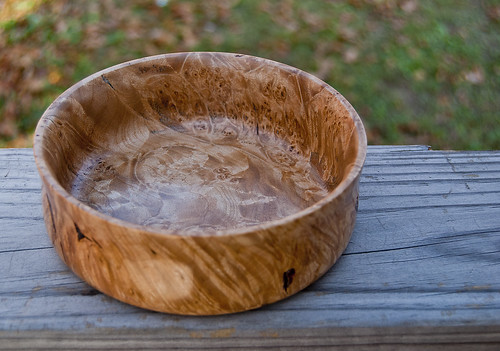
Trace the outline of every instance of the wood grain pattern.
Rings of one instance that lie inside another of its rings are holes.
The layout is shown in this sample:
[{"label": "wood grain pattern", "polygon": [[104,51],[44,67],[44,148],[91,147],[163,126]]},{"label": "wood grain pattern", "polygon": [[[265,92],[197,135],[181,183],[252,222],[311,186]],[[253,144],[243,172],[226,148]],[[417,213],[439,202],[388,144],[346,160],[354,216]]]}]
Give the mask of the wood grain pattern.
[{"label": "wood grain pattern", "polygon": [[374,350],[481,350],[498,350],[500,332],[494,328],[463,327],[457,328],[425,328],[417,329],[406,327],[399,327],[388,332],[379,328],[358,328],[334,331],[326,328],[319,328],[307,330],[270,330],[262,333],[259,337],[243,332],[238,332],[233,328],[217,331],[188,332],[181,329],[172,334],[167,330],[130,330],[87,333],[46,331],[26,332],[16,336],[11,333],[0,333],[4,346],[9,349],[26,349],[35,350],[44,349],[57,350],[80,349],[149,350],[167,349],[172,350],[205,350],[209,349],[224,350],[253,350],[260,348],[275,350]]},{"label": "wood grain pattern", "polygon": [[154,229],[177,231],[181,234],[215,234],[219,231],[255,225],[292,215],[318,202],[328,194],[329,190],[308,158],[289,151],[290,145],[263,132],[258,135],[242,124],[236,124],[227,118],[210,118],[206,120],[187,121],[173,129],[168,127],[155,133],[141,146],[135,150],[119,151],[104,156],[101,151],[86,161],[79,170],[70,191],[76,198],[102,213]]},{"label": "wood grain pattern", "polygon": [[335,266],[319,280],[298,294],[280,302],[252,311],[230,315],[206,317],[176,316],[151,312],[123,304],[100,293],[75,276],[58,258],[46,233],[40,201],[41,182],[36,170],[31,149],[1,149],[0,156],[0,335],[3,348],[21,349],[120,348],[249,349],[256,347],[298,349],[309,347],[335,349],[422,349],[443,348],[453,350],[497,350],[500,343],[500,282],[498,272],[500,253],[500,218],[497,214],[500,207],[500,151],[462,152],[429,151],[425,146],[370,146],[360,185],[360,206],[355,228],[349,246]]},{"label": "wood grain pattern", "polygon": [[41,119],[36,131],[34,153],[43,184],[42,199],[47,230],[59,255],[77,275],[99,290],[122,301],[153,310],[182,314],[220,314],[252,309],[284,298],[301,290],[326,272],[340,256],[347,244],[353,228],[357,209],[359,177],[366,153],[366,138],[361,121],[350,104],[333,89],[315,77],[283,64],[248,56],[218,53],[181,53],[141,59],[102,71],[73,86],[52,104]]}]

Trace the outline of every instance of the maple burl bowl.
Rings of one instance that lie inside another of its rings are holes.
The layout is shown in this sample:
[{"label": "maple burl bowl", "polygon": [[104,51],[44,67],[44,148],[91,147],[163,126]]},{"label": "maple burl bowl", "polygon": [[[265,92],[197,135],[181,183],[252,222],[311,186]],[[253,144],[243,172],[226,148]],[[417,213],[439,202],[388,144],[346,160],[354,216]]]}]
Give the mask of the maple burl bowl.
[{"label": "maple burl bowl", "polygon": [[252,309],[282,299],[303,289],[327,271],[345,250],[354,226],[358,200],[358,182],[366,154],[366,135],[360,118],[348,102],[333,88],[311,75],[290,66],[253,56],[224,53],[176,53],[144,58],[111,67],[78,82],[55,100],[43,115],[35,131],[34,154],[42,182],[42,198],[47,231],[60,257],[78,276],[103,293],[130,304],[162,312],[198,315],[222,314]]}]

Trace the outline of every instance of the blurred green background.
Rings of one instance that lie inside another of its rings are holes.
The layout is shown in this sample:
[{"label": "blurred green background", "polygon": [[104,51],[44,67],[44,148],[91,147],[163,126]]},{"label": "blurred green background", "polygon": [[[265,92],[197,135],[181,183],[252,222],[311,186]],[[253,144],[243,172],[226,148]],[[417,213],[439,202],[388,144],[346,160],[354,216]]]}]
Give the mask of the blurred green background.
[{"label": "blurred green background", "polygon": [[273,1],[253,0],[167,0],[132,1],[96,0],[80,1],[0,0],[0,147],[30,147],[33,130],[41,114],[59,94],[82,78],[101,69],[125,61],[145,56],[178,51],[223,51],[244,53],[268,58],[292,65],[320,77],[341,92],[353,105],[364,121],[370,144],[427,144],[436,149],[500,149],[500,1],[444,0],[348,0],[340,1],[292,0]]}]

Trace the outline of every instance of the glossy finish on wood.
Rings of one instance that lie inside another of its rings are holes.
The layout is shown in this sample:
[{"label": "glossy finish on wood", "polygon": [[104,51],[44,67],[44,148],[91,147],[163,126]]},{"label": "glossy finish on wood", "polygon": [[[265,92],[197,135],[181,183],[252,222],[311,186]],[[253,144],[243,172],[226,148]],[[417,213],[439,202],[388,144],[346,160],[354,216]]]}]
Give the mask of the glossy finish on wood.
[{"label": "glossy finish on wood", "polygon": [[104,70],[80,82],[61,95],[43,115],[36,130],[34,154],[43,183],[44,217],[49,234],[59,255],[74,272],[100,291],[131,304],[158,311],[182,314],[220,314],[252,309],[284,298],[301,290],[326,272],[344,251],[354,226],[357,208],[358,182],[366,153],[366,138],[361,121],[349,103],[332,88],[310,75],[289,66],[251,56],[217,53],[181,53],[141,59]]}]

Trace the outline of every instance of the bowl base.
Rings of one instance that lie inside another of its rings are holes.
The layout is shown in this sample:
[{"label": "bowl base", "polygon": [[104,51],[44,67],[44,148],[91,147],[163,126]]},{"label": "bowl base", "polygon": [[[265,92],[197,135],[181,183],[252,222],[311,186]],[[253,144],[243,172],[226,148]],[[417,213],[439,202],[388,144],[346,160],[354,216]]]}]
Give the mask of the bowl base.
[{"label": "bowl base", "polygon": [[125,142],[114,147],[112,151],[94,151],[82,164],[72,184],[71,193],[81,201],[98,211],[126,221],[156,229],[173,230],[183,233],[213,234],[217,231],[254,225],[288,216],[308,207],[328,194],[328,189],[309,159],[300,154],[289,144],[275,135],[240,121],[222,117],[201,117],[193,120],[163,123],[157,130],[144,130],[128,136]]}]

